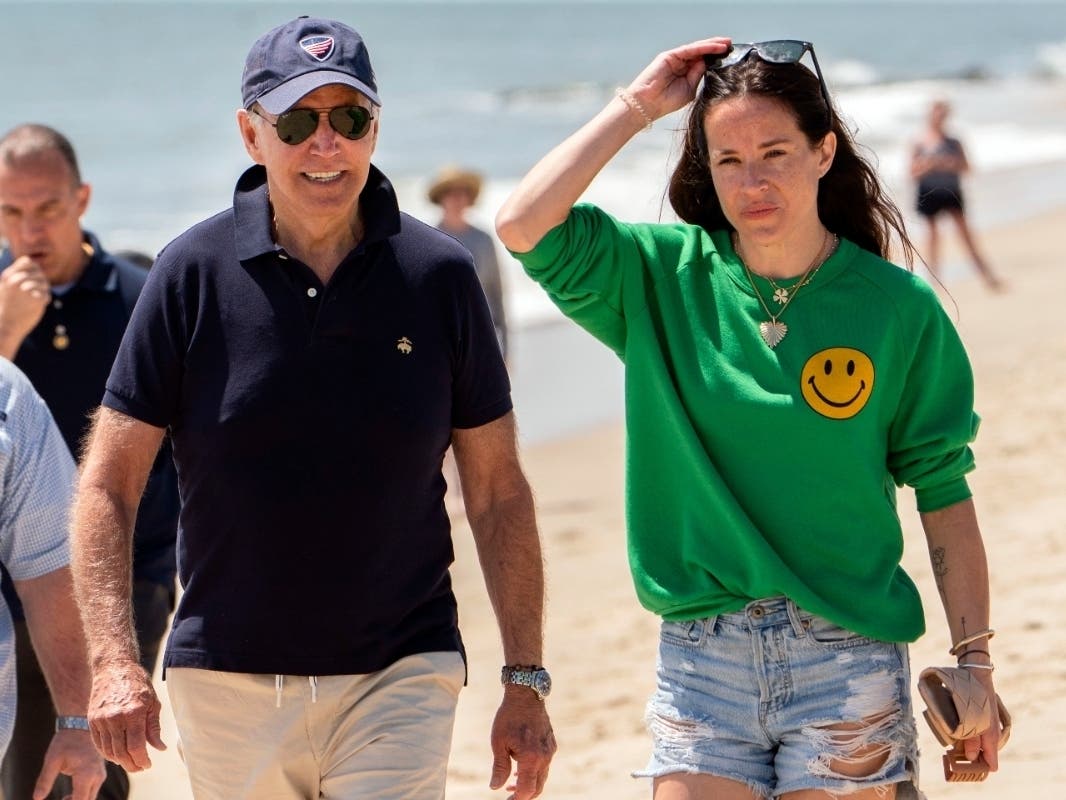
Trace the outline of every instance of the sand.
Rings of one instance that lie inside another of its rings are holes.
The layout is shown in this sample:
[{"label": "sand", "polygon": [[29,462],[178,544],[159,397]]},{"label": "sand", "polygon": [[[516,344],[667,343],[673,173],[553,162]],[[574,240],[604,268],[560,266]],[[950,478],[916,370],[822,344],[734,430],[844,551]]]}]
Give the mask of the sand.
[{"label": "sand", "polygon": [[[945,301],[969,349],[977,378],[977,407],[984,420],[975,448],[979,466],[971,480],[991,565],[997,688],[1015,718],[1015,728],[998,773],[982,784],[946,784],[941,775],[940,747],[920,719],[922,787],[930,798],[1004,799],[1061,796],[1066,778],[1066,762],[1058,748],[1066,736],[1066,626],[1045,617],[1066,607],[1066,484],[1062,462],[1066,454],[1066,341],[1062,310],[1066,304],[1066,270],[1059,262],[1059,236],[1066,227],[1066,208],[1026,222],[983,232],[981,240],[992,263],[1010,284],[1007,293],[990,294],[970,272],[950,281]],[[651,796],[649,782],[628,776],[646,762],[649,745],[642,721],[644,705],[653,686],[657,619],[637,605],[625,561],[622,472],[623,430],[618,424],[527,449],[522,458],[535,491],[547,562],[549,606],[545,656],[556,686],[548,704],[560,746],[544,797],[570,800],[592,797],[643,800]],[[448,794],[450,800],[478,800],[507,795],[487,789],[491,761],[487,735],[500,694],[498,674],[502,654],[466,523],[457,514],[455,582],[470,660],[470,682],[460,698]],[[926,607],[929,632],[910,649],[915,674],[924,666],[950,664],[949,639],[910,491],[899,497],[906,535],[904,563],[920,587]],[[164,700],[164,736],[172,749],[156,756],[154,769],[133,777],[134,797],[155,800],[184,800],[190,796],[175,746],[176,734]]]}]

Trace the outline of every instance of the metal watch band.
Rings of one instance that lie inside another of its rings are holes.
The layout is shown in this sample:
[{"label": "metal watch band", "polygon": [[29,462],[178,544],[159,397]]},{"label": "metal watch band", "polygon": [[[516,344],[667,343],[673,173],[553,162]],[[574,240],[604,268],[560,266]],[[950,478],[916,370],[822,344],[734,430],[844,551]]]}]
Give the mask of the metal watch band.
[{"label": "metal watch band", "polygon": [[501,683],[528,687],[534,691],[537,695],[542,700],[550,694],[551,688],[551,679],[549,673],[543,667],[535,666],[531,667],[519,666],[504,666],[501,671]]},{"label": "metal watch band", "polygon": [[55,728],[57,731],[62,730],[76,730],[89,731],[90,729],[87,717],[83,716],[56,716]]}]

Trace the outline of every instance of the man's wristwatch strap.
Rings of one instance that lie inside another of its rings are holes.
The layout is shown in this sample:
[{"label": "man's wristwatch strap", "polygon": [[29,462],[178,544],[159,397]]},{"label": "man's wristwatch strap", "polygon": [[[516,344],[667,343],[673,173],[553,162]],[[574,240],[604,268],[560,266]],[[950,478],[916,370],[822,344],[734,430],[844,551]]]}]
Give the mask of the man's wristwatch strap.
[{"label": "man's wristwatch strap", "polygon": [[87,717],[83,716],[57,716],[55,724],[56,731],[65,730],[76,730],[89,731],[90,729]]},{"label": "man's wristwatch strap", "polygon": [[505,685],[510,684],[528,687],[534,691],[541,700],[547,697],[551,690],[551,681],[549,673],[542,667],[535,665],[531,666],[504,666],[501,671],[501,682]]}]

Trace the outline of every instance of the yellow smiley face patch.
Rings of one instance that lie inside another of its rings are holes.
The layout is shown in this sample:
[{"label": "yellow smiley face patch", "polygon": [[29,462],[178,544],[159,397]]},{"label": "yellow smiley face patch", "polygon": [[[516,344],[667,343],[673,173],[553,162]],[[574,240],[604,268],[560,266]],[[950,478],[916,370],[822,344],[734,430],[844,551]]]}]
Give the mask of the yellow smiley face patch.
[{"label": "yellow smiley face patch", "polygon": [[813,410],[830,419],[848,419],[859,413],[867,403],[874,384],[874,367],[870,358],[860,351],[852,348],[838,347],[819,351],[808,359],[801,373],[801,389],[804,399]]}]

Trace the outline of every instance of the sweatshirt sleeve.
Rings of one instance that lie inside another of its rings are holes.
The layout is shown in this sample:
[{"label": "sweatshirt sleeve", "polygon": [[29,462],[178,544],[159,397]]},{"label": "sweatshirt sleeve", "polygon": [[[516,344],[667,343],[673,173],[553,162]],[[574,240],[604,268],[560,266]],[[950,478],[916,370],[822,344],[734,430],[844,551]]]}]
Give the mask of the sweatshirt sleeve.
[{"label": "sweatshirt sleeve", "polygon": [[544,288],[551,299],[567,317],[571,318],[623,358],[627,333],[626,316],[645,307],[644,282],[642,278],[642,252],[630,228],[593,205],[582,204],[574,207],[564,222],[547,233],[534,249],[526,253],[512,253],[522,264],[527,273]]},{"label": "sweatshirt sleeve", "polygon": [[908,365],[898,411],[889,432],[888,466],[897,485],[910,485],[915,489],[918,509],[923,512],[935,511],[969,498],[971,494],[965,476],[975,465],[971,444],[976,436],[980,420],[974,409],[974,382],[970,362],[955,328],[930,288],[922,313],[908,322],[915,335],[905,337]]}]

